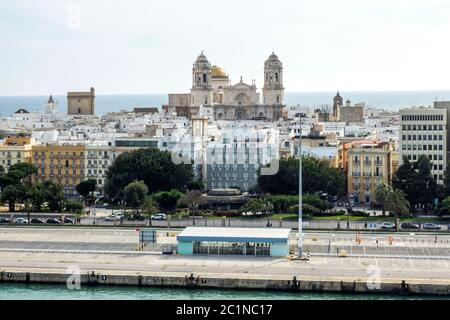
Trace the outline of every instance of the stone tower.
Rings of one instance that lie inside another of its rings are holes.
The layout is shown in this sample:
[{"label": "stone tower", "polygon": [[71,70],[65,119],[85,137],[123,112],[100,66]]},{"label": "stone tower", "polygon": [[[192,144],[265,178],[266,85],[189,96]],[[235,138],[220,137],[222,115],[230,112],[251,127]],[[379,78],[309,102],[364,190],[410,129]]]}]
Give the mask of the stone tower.
[{"label": "stone tower", "polygon": [[193,82],[191,92],[191,106],[199,107],[201,105],[212,105],[213,101],[213,92],[211,84],[211,77],[212,67],[210,63],[206,57],[202,52],[198,57],[193,66]]},{"label": "stone tower", "polygon": [[283,75],[283,70],[282,63],[273,52],[265,62],[264,75],[263,100],[264,105],[284,105],[284,98]]},{"label": "stone tower", "polygon": [[94,115],[95,111],[95,88],[91,87],[89,92],[68,92],[67,97],[67,101],[68,115]]},{"label": "stone tower", "polygon": [[338,118],[339,108],[343,106],[343,99],[340,94],[338,90],[337,93],[333,100],[333,116],[336,118]]}]

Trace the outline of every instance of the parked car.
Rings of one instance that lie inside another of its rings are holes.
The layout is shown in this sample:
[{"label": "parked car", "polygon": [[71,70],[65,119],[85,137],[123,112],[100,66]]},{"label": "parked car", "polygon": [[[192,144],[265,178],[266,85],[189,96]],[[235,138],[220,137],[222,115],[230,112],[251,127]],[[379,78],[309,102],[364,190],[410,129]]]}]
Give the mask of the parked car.
[{"label": "parked car", "polygon": [[120,221],[124,216],[120,214],[121,215],[117,214],[119,215],[111,215],[104,218],[105,221]]},{"label": "parked car", "polygon": [[139,214],[135,215],[137,214],[131,214],[132,215],[128,216],[128,219],[126,220],[133,221],[144,221],[145,219],[145,217],[143,215]]},{"label": "parked car", "polygon": [[58,219],[52,218],[50,218],[46,220],[46,224],[61,224],[61,223]]},{"label": "parked car", "polygon": [[423,225],[423,229],[426,230],[441,230],[441,227],[439,225],[432,223],[424,223]]},{"label": "parked car", "polygon": [[12,221],[6,218],[0,218],[0,224],[10,224],[11,222]]},{"label": "parked car", "polygon": [[21,218],[17,218],[14,223],[17,224],[26,224],[28,223],[27,219]]},{"label": "parked car", "polygon": [[450,232],[450,223],[447,227]]},{"label": "parked car", "polygon": [[166,220],[167,217],[166,214],[162,213],[159,213],[155,214],[151,216],[151,220]]},{"label": "parked car", "polygon": [[74,224],[74,220],[71,219],[67,217],[64,217],[64,223],[67,224]]},{"label": "parked car", "polygon": [[45,222],[44,220],[36,218],[32,218],[31,221],[32,224],[44,224]]},{"label": "parked car", "polygon": [[419,229],[419,226],[412,223],[406,222],[405,222],[401,224],[401,228],[404,229],[415,229],[413,230]]},{"label": "parked car", "polygon": [[395,224],[391,222],[383,222],[381,225],[381,229],[395,229]]}]

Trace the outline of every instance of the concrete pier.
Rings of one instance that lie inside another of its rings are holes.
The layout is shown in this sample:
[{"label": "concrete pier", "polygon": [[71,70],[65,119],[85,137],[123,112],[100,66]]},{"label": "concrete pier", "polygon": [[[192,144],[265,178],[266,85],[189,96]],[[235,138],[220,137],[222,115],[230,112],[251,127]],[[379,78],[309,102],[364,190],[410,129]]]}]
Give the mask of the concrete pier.
[{"label": "concrete pier", "polygon": [[[80,274],[80,285],[133,286],[140,287],[144,286],[155,287],[202,288],[260,290],[311,292],[381,294],[439,295],[450,295],[450,280],[446,281],[425,282],[419,281],[405,281],[399,280],[382,282],[379,289],[371,289],[365,281],[332,280],[312,279],[308,277],[294,277],[290,279],[286,277],[280,277],[273,279],[233,277],[215,277],[198,275],[194,273],[182,275],[178,273],[170,274],[155,274],[155,275],[132,273],[94,272],[90,271]],[[30,272],[1,270],[0,275],[0,282],[32,283],[49,284],[66,284],[68,279],[69,275],[62,272],[36,271]]]}]

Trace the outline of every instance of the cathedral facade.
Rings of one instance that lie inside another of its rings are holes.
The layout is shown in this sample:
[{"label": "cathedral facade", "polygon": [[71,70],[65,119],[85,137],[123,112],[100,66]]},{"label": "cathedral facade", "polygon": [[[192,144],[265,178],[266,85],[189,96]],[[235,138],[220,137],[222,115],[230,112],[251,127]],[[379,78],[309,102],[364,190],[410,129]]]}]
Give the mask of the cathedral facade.
[{"label": "cathedral facade", "polygon": [[168,113],[177,115],[190,117],[194,115],[199,115],[201,108],[212,108],[215,120],[267,120],[272,121],[277,120],[282,117],[282,109],[284,105],[283,67],[281,62],[273,52],[266,61],[264,68],[264,85],[262,91],[262,95],[258,92],[255,80],[252,80],[250,84],[245,83],[241,76],[240,83],[232,84],[227,73],[221,68],[211,64],[202,52],[194,63],[192,71],[192,86],[190,94],[169,94],[169,104],[163,107]]}]

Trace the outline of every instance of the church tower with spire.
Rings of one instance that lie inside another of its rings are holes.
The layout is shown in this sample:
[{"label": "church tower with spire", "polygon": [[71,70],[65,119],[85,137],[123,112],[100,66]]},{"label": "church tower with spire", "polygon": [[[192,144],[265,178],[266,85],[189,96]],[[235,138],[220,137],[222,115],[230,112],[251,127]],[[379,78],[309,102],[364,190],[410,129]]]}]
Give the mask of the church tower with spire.
[{"label": "church tower with spire", "polygon": [[213,105],[213,92],[211,84],[212,68],[211,64],[206,57],[202,51],[193,65],[191,97],[191,106],[196,107],[203,105]]},{"label": "church tower with spire", "polygon": [[283,75],[283,67],[281,62],[273,52],[265,62],[264,73],[263,101],[264,105],[284,105],[284,98]]},{"label": "church tower with spire", "polygon": [[339,108],[343,106],[343,99],[338,90],[336,94],[336,95],[333,100],[333,115],[337,120],[339,117]]},{"label": "church tower with spire", "polygon": [[50,114],[50,113],[53,114],[58,113],[58,106],[57,102],[55,102],[53,97],[51,94],[50,96],[47,103],[45,104],[44,111],[45,113]]}]

